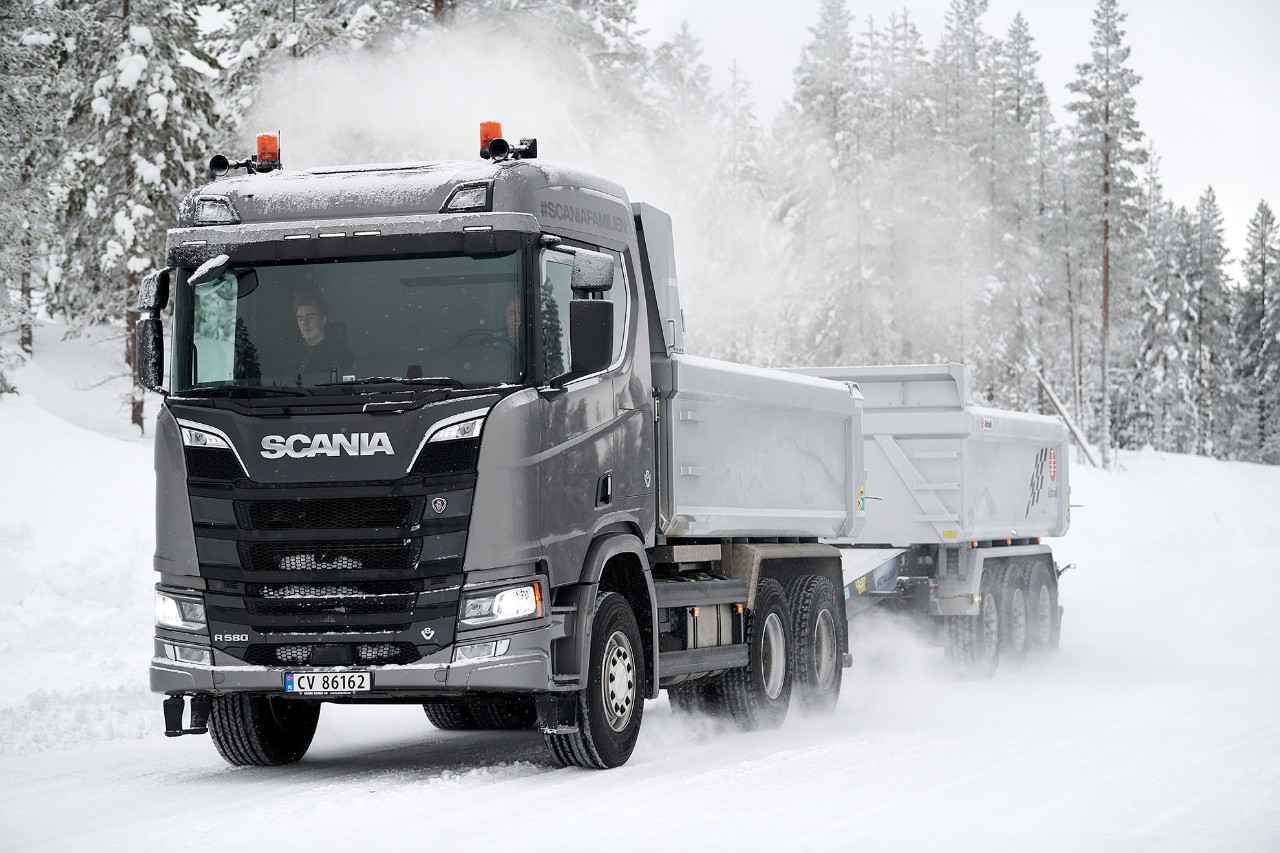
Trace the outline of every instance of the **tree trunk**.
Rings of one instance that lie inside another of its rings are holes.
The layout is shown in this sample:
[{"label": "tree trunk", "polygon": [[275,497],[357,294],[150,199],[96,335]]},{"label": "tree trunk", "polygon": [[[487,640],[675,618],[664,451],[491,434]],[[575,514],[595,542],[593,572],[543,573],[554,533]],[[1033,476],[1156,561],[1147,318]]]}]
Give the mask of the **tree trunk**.
[{"label": "tree trunk", "polygon": [[[21,241],[21,252],[19,282],[19,347],[26,356],[33,356],[32,289],[31,262],[32,260],[30,227],[24,229]],[[33,173],[35,153],[32,149],[22,163],[20,182],[22,186],[21,194],[24,198]]]},{"label": "tree trunk", "polygon": [[[1104,470],[1111,467],[1110,441],[1111,437],[1109,382],[1109,325],[1111,277],[1110,272],[1110,199],[1111,194],[1110,173],[1110,133],[1104,133],[1102,194],[1103,198],[1103,211],[1101,348],[1100,352],[1102,392],[1101,415],[1102,462]],[[1110,119],[1108,110],[1106,120]]]},{"label": "tree trunk", "polygon": [[[129,269],[126,260],[125,284],[121,295],[124,301],[125,333],[125,361],[131,372],[132,382],[130,397],[130,422],[139,428],[140,432],[145,432],[144,416],[145,390],[137,380],[136,349],[136,331],[138,316],[136,309],[140,279],[139,274]],[[123,194],[126,199],[132,199],[136,181],[135,170],[132,159],[134,103],[131,96],[125,96],[123,104],[122,115],[125,125],[123,152],[124,169]],[[130,8],[130,0],[123,0],[122,38],[128,39]]]}]

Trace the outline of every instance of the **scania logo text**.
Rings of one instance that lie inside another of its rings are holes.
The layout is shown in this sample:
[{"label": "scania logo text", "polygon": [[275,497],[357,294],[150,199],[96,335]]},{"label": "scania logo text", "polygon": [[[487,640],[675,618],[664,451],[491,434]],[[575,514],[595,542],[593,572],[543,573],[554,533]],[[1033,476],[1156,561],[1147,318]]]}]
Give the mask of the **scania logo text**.
[{"label": "scania logo text", "polygon": [[261,442],[263,458],[274,459],[286,456],[297,458],[308,458],[316,456],[368,456],[382,453],[395,455],[387,432],[377,433],[327,434],[310,435],[297,434],[286,437],[278,435],[266,435]]}]

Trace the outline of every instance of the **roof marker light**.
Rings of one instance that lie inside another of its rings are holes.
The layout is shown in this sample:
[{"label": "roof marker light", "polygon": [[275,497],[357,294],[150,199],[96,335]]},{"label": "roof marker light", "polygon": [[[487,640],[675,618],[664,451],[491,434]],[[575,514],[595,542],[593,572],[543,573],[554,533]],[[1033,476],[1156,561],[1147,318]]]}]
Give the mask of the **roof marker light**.
[{"label": "roof marker light", "polygon": [[275,133],[261,133],[256,136],[258,169],[262,171],[268,171],[275,168],[279,168],[281,159],[280,155],[279,132]]},{"label": "roof marker light", "polygon": [[488,151],[489,147],[493,140],[502,137],[502,130],[501,123],[496,121],[482,121],[480,124],[480,139],[481,157],[487,159]]}]

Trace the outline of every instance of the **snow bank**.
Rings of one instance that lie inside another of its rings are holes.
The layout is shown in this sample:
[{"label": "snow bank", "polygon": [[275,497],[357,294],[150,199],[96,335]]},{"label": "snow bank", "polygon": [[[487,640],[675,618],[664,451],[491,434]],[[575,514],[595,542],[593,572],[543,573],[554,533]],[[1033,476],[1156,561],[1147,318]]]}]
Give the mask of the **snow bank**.
[{"label": "snow bank", "polygon": [[6,560],[0,576],[0,660],[4,660],[6,677],[0,681],[0,754],[18,753],[124,736],[135,737],[154,729],[155,704],[148,692],[145,663],[150,656],[151,557],[154,541],[151,441],[131,436],[120,395],[128,389],[127,379],[112,378],[123,373],[122,343],[107,336],[60,342],[61,327],[39,327],[36,344],[39,361],[14,372],[13,382],[24,394],[0,398],[0,549]]}]

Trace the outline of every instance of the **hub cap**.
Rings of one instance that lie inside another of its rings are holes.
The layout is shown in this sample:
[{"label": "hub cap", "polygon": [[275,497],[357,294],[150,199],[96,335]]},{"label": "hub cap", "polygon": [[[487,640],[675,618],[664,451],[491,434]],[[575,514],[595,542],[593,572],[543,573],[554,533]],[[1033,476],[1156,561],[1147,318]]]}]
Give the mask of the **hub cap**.
[{"label": "hub cap", "polygon": [[615,631],[609,638],[605,646],[602,680],[602,697],[606,720],[615,733],[625,729],[631,718],[637,694],[632,647],[626,635],[620,631]]},{"label": "hub cap", "polygon": [[763,635],[761,662],[765,693],[771,701],[778,699],[781,694],[786,674],[786,659],[785,638],[781,621],[776,613],[770,613],[765,621]]},{"label": "hub cap", "polygon": [[831,688],[836,670],[836,630],[834,621],[829,610],[823,609],[819,613],[815,630],[814,645],[816,660],[816,676],[818,687],[825,691]]}]

